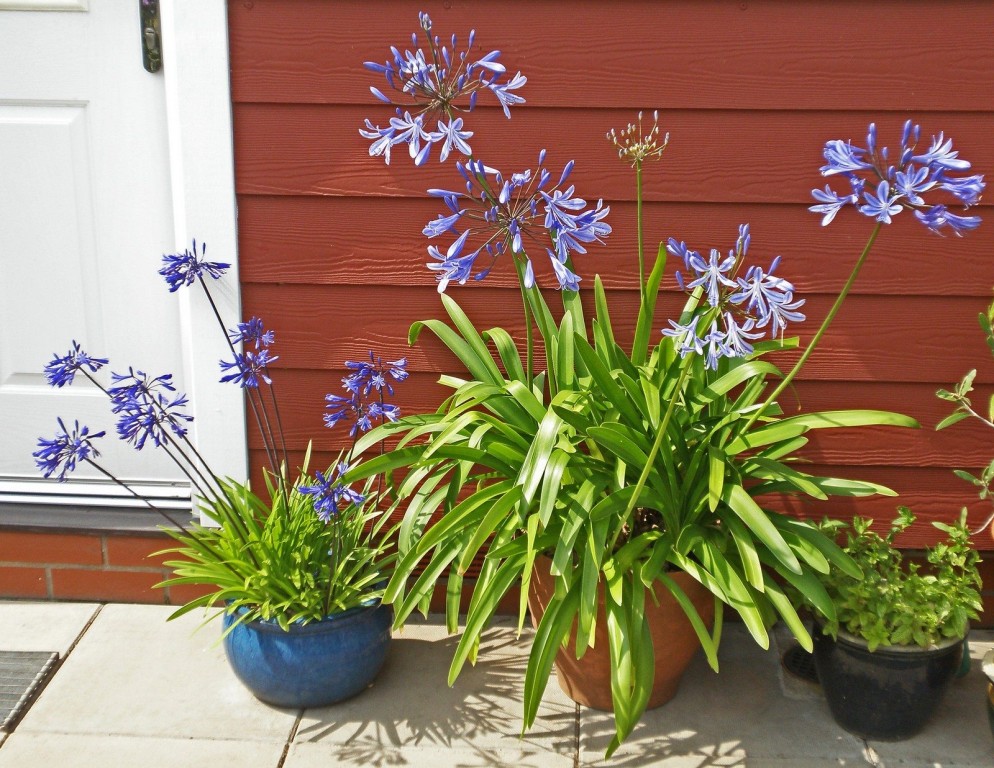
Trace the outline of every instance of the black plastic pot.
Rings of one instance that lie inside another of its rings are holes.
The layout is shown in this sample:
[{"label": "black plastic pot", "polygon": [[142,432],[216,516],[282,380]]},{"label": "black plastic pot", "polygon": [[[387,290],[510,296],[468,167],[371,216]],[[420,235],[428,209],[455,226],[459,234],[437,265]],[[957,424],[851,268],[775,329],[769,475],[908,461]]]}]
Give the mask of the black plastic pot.
[{"label": "black plastic pot", "polygon": [[822,688],[835,721],[850,733],[864,738],[891,741],[910,738],[921,731],[937,709],[960,664],[963,646],[962,639],[955,639],[936,647],[925,649],[915,646],[884,646],[871,653],[862,639],[840,631],[837,641],[823,634],[817,625],[814,634],[814,658]]}]

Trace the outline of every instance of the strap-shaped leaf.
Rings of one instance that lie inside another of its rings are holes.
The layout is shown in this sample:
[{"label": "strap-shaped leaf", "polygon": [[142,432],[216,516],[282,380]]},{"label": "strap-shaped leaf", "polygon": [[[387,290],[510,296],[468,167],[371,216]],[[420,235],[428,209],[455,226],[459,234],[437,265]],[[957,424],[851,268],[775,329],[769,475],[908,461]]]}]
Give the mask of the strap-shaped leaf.
[{"label": "strap-shaped leaf", "polygon": [[526,383],[526,376],[519,351],[512,337],[503,328],[497,327],[484,332],[483,337],[493,343],[504,366],[508,379]]},{"label": "strap-shaped leaf", "polygon": [[843,410],[812,413],[782,419],[772,424],[755,429],[731,442],[726,449],[731,456],[748,449],[794,438],[812,429],[881,425],[915,428],[920,426],[918,422],[910,417],[888,411],[870,410]]},{"label": "strap-shaped leaf", "polygon": [[546,413],[540,423],[534,438],[517,476],[517,482],[522,486],[525,505],[530,505],[534,499],[540,485],[554,447],[558,441],[559,431],[563,423],[562,419],[551,407]]},{"label": "strap-shaped leaf", "polygon": [[[713,638],[693,603],[676,581],[664,572],[660,572],[659,578],[676,600],[690,621],[700,642],[708,662],[712,669],[717,673],[718,669],[717,649],[718,651],[717,633]],[[720,606],[716,606],[716,630],[720,631]]]},{"label": "strap-shaped leaf", "polygon": [[523,557],[504,560],[496,571],[493,577],[484,585],[478,583],[473,595],[473,601],[466,617],[466,624],[450,665],[448,676],[448,685],[453,686],[466,660],[475,652],[484,631],[490,622],[503,598],[521,575]]},{"label": "strap-shaped leaf", "polygon": [[479,376],[475,374],[476,378],[502,384],[504,378],[493,359],[482,337],[477,330],[473,322],[469,319],[455,300],[443,293],[441,297],[443,305],[453,322],[457,330],[472,349],[480,365],[484,366],[490,377]]},{"label": "strap-shaped leaf", "polygon": [[580,585],[577,580],[561,599],[553,598],[547,607],[537,627],[527,665],[524,684],[524,708],[522,733],[533,725],[541,702],[542,696],[548,683],[555,657],[564,639],[568,637],[570,628],[579,607]]},{"label": "strap-shaped leaf", "polygon": [[573,337],[574,333],[574,316],[568,313],[563,316],[558,335],[556,374],[556,391],[573,389],[576,378]]},{"label": "strap-shaped leaf", "polygon": [[515,486],[491,504],[490,508],[477,526],[465,548],[458,564],[459,573],[464,573],[468,570],[480,549],[486,541],[507,519],[509,515],[519,504],[522,496],[520,487]]},{"label": "strap-shaped leaf", "polygon": [[761,508],[740,484],[726,484],[722,499],[725,503],[745,524],[753,533],[785,567],[796,573],[801,573],[801,567],[795,555],[770,519],[768,513]]},{"label": "strap-shaped leaf", "polygon": [[638,411],[631,402],[625,392],[611,376],[611,372],[607,369],[598,355],[585,339],[575,336],[576,351],[585,364],[595,384],[610,404],[632,423],[640,423],[641,418]]},{"label": "strap-shaped leaf", "polygon": [[702,565],[721,586],[722,590],[728,599],[726,603],[741,616],[746,627],[755,640],[764,650],[769,648],[769,637],[762,612],[757,602],[756,594],[751,591],[743,577],[725,557],[719,548],[706,539],[695,550]]},{"label": "strap-shaped leaf", "polygon": [[556,448],[550,456],[543,477],[539,504],[538,517],[544,527],[548,525],[558,498],[563,474],[570,461],[571,455]]}]

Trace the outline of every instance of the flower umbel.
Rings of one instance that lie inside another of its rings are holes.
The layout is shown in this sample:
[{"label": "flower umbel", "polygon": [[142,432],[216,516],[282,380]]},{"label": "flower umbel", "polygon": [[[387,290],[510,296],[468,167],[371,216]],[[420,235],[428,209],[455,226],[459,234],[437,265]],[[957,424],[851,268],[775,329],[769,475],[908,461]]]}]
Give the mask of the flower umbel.
[{"label": "flower umbel", "polygon": [[394,390],[387,377],[398,382],[407,380],[406,359],[385,362],[370,350],[370,362],[360,361],[346,361],[345,365],[352,372],[341,380],[347,396],[326,394],[327,412],[324,416],[325,425],[329,428],[335,427],[340,421],[351,422],[350,436],[355,437],[360,432],[370,431],[376,422],[397,421],[400,415],[398,406],[385,402],[386,395],[393,396]]},{"label": "flower umbel", "polygon": [[840,195],[827,184],[824,190],[813,189],[812,193],[817,202],[808,209],[823,215],[822,226],[829,224],[843,207],[851,204],[862,214],[883,224],[890,224],[894,216],[905,210],[913,211],[917,219],[929,229],[940,234],[946,227],[958,236],[979,226],[981,218],[950,212],[949,205],[961,206],[964,211],[979,202],[985,186],[983,175],[958,175],[971,169],[970,162],[958,158],[958,152],[952,149],[952,140],[945,138],[943,132],[933,139],[928,151],[917,153],[921,127],[908,120],[904,125],[899,152],[892,157],[887,147],[878,148],[876,123],[870,123],[865,149],[840,140],[829,141],[822,152],[827,163],[820,169],[823,177],[842,176],[850,182],[850,191]]},{"label": "flower umbel", "polygon": [[[464,120],[456,114],[474,110],[479,92],[490,92],[502,108],[506,117],[510,118],[510,107],[525,102],[515,91],[526,83],[526,78],[519,72],[505,81],[506,68],[498,61],[501,52],[494,50],[478,59],[469,57],[475,38],[475,30],[471,31],[465,51],[458,51],[457,38],[453,34],[447,47],[438,36],[432,34],[432,21],[425,12],[419,16],[421,29],[427,39],[427,48],[401,51],[391,45],[391,56],[385,63],[365,62],[365,68],[384,75],[391,96],[371,85],[371,94],[385,103],[397,105],[395,115],[384,128],[366,119],[360,135],[372,141],[368,154],[382,157],[389,165],[391,147],[407,143],[410,157],[420,166],[427,162],[432,145],[441,143],[439,158],[443,163],[453,150],[468,157],[472,151],[468,141],[474,134],[464,128]],[[411,45],[418,46],[418,33],[413,33]]]},{"label": "flower umbel", "polygon": [[197,242],[193,239],[192,250],[187,249],[181,254],[162,255],[163,264],[158,273],[164,277],[169,287],[169,292],[174,292],[184,285],[192,285],[197,279],[202,279],[205,275],[213,279],[219,279],[231,265],[227,263],[209,262],[205,260],[206,244],[202,243],[198,254]]},{"label": "flower umbel", "polygon": [[685,243],[670,239],[667,248],[669,253],[682,259],[690,279],[677,272],[677,281],[687,292],[702,289],[709,310],[706,315],[710,322],[705,335],[699,335],[700,314],[684,325],[669,320],[671,328],[663,329],[662,334],[678,339],[680,356],[692,353],[704,355],[707,369],[716,369],[720,358],[741,358],[752,354],[754,349],[750,342],[763,337],[764,333],[755,331],[769,327],[770,336],[775,337],[785,331],[788,322],[801,322],[806,317],[797,310],[805,303],[803,299],[794,300],[794,286],[788,281],[775,275],[780,259],[776,257],[767,272],[755,265],[747,267],[743,276],[739,276],[751,239],[748,223],[740,226],[735,248],[724,259],[717,249],[711,249],[709,258],[705,259],[696,251],[689,249]]},{"label": "flower umbel", "polygon": [[659,159],[666,148],[669,140],[669,133],[664,134],[660,144],[660,133],[658,125],[658,109],[653,114],[653,124],[648,133],[644,133],[642,124],[643,112],[638,112],[638,124],[629,123],[619,134],[612,128],[607,134],[607,139],[617,147],[619,158],[626,160],[634,167],[640,166],[646,159]]},{"label": "flower umbel", "polygon": [[344,508],[350,505],[359,505],[366,499],[363,495],[353,490],[347,485],[342,483],[340,479],[350,468],[347,462],[340,462],[331,473],[326,474],[319,471],[315,471],[315,483],[308,485],[300,485],[296,489],[303,494],[313,496],[314,511],[322,521],[327,523],[340,514]]},{"label": "flower umbel", "polygon": [[115,385],[107,390],[112,402],[112,411],[118,415],[117,432],[121,439],[132,444],[136,450],[142,450],[149,438],[156,448],[170,443],[169,432],[179,438],[184,438],[188,431],[185,424],[193,421],[193,417],[182,411],[189,401],[184,394],[172,395],[176,390],[170,373],[152,379],[147,373],[129,368],[128,374],[111,373]]},{"label": "flower umbel", "polygon": [[105,435],[103,431],[91,434],[88,427],[82,426],[76,421],[72,430],[68,430],[60,417],[58,421],[59,429],[53,439],[49,440],[42,438],[38,440],[39,449],[32,454],[39,469],[47,479],[58,472],[57,481],[65,481],[67,474],[75,470],[78,463],[83,462],[100,455],[91,442]]},{"label": "flower umbel", "polygon": [[[457,162],[456,166],[466,183],[466,192],[437,189],[428,190],[429,195],[441,198],[450,211],[427,224],[423,231],[427,237],[434,238],[451,232],[456,238],[445,251],[434,245],[428,246],[428,254],[439,263],[428,262],[427,267],[438,274],[439,292],[444,292],[451,280],[463,285],[471,275],[475,281],[487,276],[499,255],[507,251],[524,263],[525,288],[534,286],[533,266],[526,252],[526,240],[537,242],[546,250],[561,288],[577,290],[580,277],[573,272],[570,262],[572,253],[586,253],[586,245],[602,241],[612,230],[604,220],[611,209],[600,200],[588,209],[586,200],[576,196],[574,186],[566,184],[573,167],[573,161],[567,163],[556,184],[550,184],[553,177],[544,166],[546,151],[539,153],[537,169],[513,174],[509,177],[479,161]],[[476,261],[484,254],[488,264],[474,273]],[[474,236],[476,248],[464,254],[469,236]]]},{"label": "flower umbel", "polygon": [[73,340],[71,349],[63,356],[56,355],[45,367],[44,371],[47,382],[52,386],[60,388],[73,382],[76,373],[86,367],[92,374],[108,363],[108,359],[92,357],[80,348],[80,344]]}]

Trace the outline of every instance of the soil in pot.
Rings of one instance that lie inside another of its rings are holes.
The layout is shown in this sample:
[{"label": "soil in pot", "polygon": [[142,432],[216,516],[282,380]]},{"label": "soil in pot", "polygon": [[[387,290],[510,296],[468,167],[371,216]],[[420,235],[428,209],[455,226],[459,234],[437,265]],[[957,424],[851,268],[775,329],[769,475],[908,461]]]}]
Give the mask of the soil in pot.
[{"label": "soil in pot", "polygon": [[814,628],[814,653],[817,670],[829,707],[836,722],[850,733],[864,738],[891,741],[910,738],[921,731],[938,708],[945,692],[959,667],[963,648],[962,639],[954,639],[936,647],[924,649],[914,646],[881,646],[871,653],[862,639],[840,631],[837,641],[822,633],[820,625]]},{"label": "soil in pot", "polygon": [[[660,707],[675,696],[684,673],[700,646],[699,640],[687,616],[666,587],[659,583],[655,590],[659,603],[658,607],[647,594],[646,608],[655,657],[655,672],[653,689],[647,708]],[[555,664],[560,688],[574,701],[594,709],[613,711],[610,655],[606,624],[605,598],[601,587],[598,591],[599,606],[595,634],[595,644],[578,660],[575,653],[575,623],[566,647],[557,653]],[[531,578],[528,601],[532,619],[536,625],[554,593],[554,579],[550,574],[551,559],[537,559]],[[714,618],[714,596],[685,572],[668,573],[686,593],[707,625],[711,628]]]}]

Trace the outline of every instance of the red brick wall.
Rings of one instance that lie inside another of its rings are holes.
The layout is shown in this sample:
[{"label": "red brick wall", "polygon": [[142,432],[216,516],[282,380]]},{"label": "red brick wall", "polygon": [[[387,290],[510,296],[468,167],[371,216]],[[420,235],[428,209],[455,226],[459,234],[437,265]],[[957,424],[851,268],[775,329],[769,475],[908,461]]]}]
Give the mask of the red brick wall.
[{"label": "red brick wall", "polygon": [[21,598],[109,602],[131,602],[179,605],[207,592],[199,587],[175,586],[157,590],[154,586],[170,575],[160,558],[151,555],[169,546],[173,540],[166,536],[137,536],[106,533],[95,534],[0,530],[0,598]]}]

